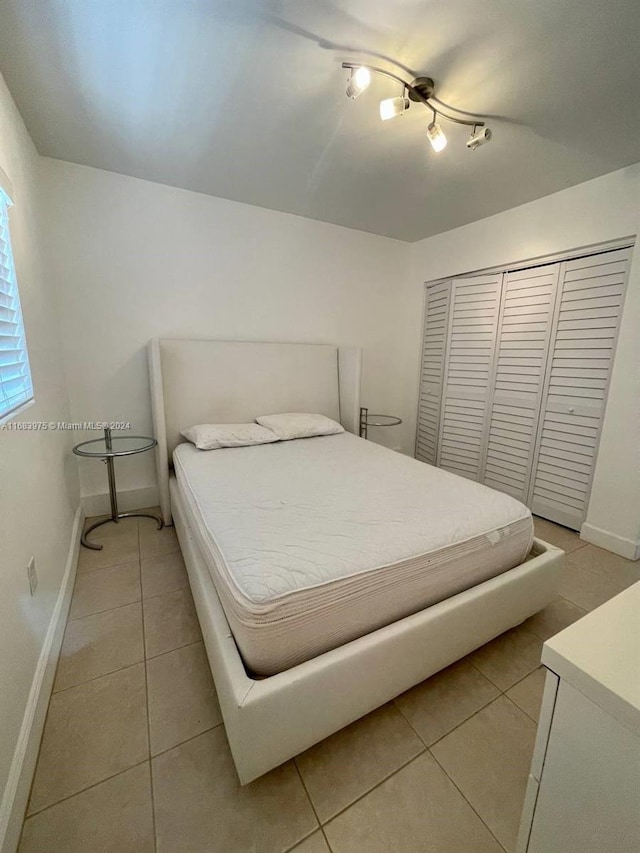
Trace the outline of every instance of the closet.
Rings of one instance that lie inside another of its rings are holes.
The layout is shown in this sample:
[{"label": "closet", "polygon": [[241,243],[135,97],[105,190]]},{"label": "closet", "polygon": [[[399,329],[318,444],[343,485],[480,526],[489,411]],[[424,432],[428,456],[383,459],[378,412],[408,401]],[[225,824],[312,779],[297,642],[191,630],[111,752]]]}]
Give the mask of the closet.
[{"label": "closet", "polygon": [[560,261],[467,276],[427,285],[416,446],[416,458],[508,493],[527,504],[536,514],[578,530],[585,518],[632,249],[627,247]]}]

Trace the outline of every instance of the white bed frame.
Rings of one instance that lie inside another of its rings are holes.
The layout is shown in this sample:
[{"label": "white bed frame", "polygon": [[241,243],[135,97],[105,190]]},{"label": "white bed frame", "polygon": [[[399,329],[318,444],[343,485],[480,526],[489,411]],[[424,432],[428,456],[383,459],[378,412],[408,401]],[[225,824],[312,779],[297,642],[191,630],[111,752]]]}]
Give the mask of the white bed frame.
[{"label": "white bed frame", "polygon": [[274,676],[257,680],[247,674],[216,592],[195,527],[191,523],[177,483],[168,465],[183,428],[199,423],[246,422],[270,411],[315,411],[340,420],[348,430],[357,434],[359,412],[361,351],[321,345],[177,340],[152,340],[148,346],[161,506],[165,524],[174,522],[185,562],[231,749],[241,783],[246,784],[412,687],[542,609],[555,597],[564,551],[535,539],[532,554],[524,563],[464,592]]}]

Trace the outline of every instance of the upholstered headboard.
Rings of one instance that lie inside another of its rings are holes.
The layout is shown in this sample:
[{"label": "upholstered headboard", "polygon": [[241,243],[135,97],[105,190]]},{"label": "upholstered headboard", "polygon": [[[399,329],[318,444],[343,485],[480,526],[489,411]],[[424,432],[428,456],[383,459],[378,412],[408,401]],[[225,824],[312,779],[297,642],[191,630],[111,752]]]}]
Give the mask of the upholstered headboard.
[{"label": "upholstered headboard", "polygon": [[340,421],[346,429],[357,434],[359,422],[361,361],[361,350],[356,348],[338,348],[328,345],[200,340],[154,340],[150,341],[148,350],[154,427],[157,440],[157,463],[160,500],[165,523],[171,523],[169,488],[169,468],[173,451],[182,440],[180,430],[199,423],[249,423],[262,414],[291,411],[320,413]]}]

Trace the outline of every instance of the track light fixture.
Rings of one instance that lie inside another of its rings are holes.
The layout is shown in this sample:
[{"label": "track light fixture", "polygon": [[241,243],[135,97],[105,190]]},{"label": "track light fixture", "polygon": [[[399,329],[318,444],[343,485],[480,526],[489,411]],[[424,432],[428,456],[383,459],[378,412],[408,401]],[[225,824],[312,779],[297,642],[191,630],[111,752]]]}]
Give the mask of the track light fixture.
[{"label": "track light fixture", "polygon": [[391,98],[380,101],[380,118],[383,120],[388,120],[395,117],[403,115],[405,111],[409,109],[410,105],[410,100],[403,95],[402,97]]},{"label": "track light fixture", "polygon": [[355,99],[370,85],[371,79],[370,69],[365,66],[352,66],[351,72],[346,89],[346,93],[349,98]]},{"label": "track light fixture", "polygon": [[447,144],[447,139],[439,123],[437,121],[435,113],[433,120],[427,127],[427,136],[435,152],[437,153],[443,150]]},{"label": "track light fixture", "polygon": [[401,84],[403,88],[403,95],[399,97],[385,99],[380,102],[380,116],[383,121],[402,115],[409,107],[411,101],[421,103],[433,112],[433,121],[427,126],[427,136],[434,150],[439,153],[446,147],[447,139],[438,120],[444,120],[471,127],[472,133],[466,144],[470,150],[474,150],[492,139],[492,133],[482,120],[474,118],[470,119],[452,115],[449,111],[462,112],[449,106],[446,112],[432,102],[434,91],[434,81],[425,75],[414,79],[411,83],[393,73],[381,68],[348,62],[343,62],[342,67],[351,71],[347,84],[346,93],[349,98],[356,99],[371,83],[371,74],[377,74],[393,80]]},{"label": "track light fixture", "polygon": [[475,150],[482,145],[490,141],[492,137],[492,131],[487,127],[482,127],[478,130],[474,127],[471,135],[466,144],[469,149]]}]

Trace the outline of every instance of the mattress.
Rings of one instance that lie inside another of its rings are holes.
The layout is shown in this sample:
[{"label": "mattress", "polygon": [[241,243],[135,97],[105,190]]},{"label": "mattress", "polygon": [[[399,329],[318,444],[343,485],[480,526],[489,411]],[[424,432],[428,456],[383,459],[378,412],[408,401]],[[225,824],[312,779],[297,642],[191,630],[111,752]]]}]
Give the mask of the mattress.
[{"label": "mattress", "polygon": [[251,673],[264,676],[275,674],[480,583],[523,562],[534,539],[530,510],[514,498],[346,433],[248,447],[201,451],[189,444],[179,444],[173,455],[177,482],[194,533],[199,544],[244,663]]}]

